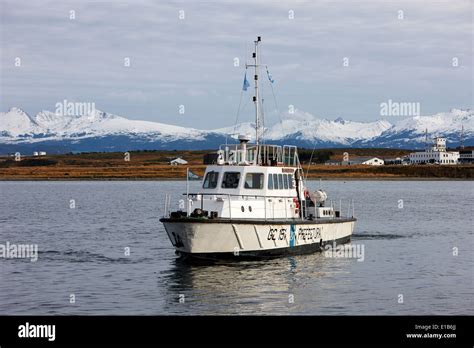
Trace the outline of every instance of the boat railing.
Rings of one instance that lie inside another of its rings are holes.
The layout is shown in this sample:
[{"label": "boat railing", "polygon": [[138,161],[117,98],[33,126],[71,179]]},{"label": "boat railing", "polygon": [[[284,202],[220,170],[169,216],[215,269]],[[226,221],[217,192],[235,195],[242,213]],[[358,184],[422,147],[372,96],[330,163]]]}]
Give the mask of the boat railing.
[{"label": "boat railing", "polygon": [[[267,219],[274,219],[275,217],[274,202],[269,200],[282,199],[286,200],[295,198],[290,196],[274,195],[237,194],[219,193],[184,193],[182,194],[187,197],[185,209],[187,217],[190,215],[190,201],[195,198],[200,202],[200,209],[204,210],[207,208],[205,203],[215,202],[216,200],[227,201],[227,208],[228,218],[233,220],[232,213],[232,198],[238,197],[244,200],[251,198],[258,200],[263,200],[263,208],[264,214],[263,218],[267,221]],[[298,217],[290,216],[287,201],[284,205],[284,217],[281,219],[294,221],[295,220],[304,220],[310,217],[305,213],[309,211],[309,200],[302,200],[300,209],[302,210]],[[170,206],[169,195],[166,196],[165,203],[165,217],[169,212]],[[332,219],[342,218],[342,206],[339,211],[341,215],[337,218],[333,213]],[[215,199],[204,200],[204,196],[213,196]],[[273,204],[269,210],[268,203]],[[222,210],[221,215],[227,211]],[[349,211],[347,216],[350,216]],[[331,207],[334,208],[331,203]],[[313,218],[317,218],[314,215]]]},{"label": "boat railing", "polygon": [[251,144],[246,144],[244,148],[241,144],[227,144],[223,145],[220,145],[218,154],[222,164],[239,164],[244,162],[255,163],[257,158],[259,158],[258,163],[268,166],[290,166],[294,167],[299,165],[299,163],[297,147],[292,145],[271,145],[263,144],[259,145]]}]

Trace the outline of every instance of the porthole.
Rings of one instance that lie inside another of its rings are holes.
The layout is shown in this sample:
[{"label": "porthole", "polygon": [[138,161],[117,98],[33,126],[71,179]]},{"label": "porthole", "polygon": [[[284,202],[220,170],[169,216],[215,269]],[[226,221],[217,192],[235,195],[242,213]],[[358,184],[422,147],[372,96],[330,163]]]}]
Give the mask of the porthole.
[{"label": "porthole", "polygon": [[250,205],[248,208],[249,212],[252,212],[252,207]]},{"label": "porthole", "polygon": [[245,212],[245,210],[244,206],[241,206],[241,211],[244,212]]}]

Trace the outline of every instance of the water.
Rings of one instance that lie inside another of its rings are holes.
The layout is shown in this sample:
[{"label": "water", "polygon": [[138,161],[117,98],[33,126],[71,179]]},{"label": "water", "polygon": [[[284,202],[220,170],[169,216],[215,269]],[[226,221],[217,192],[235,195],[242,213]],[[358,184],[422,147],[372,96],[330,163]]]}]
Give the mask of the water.
[{"label": "water", "polygon": [[[473,292],[473,229],[474,183],[465,181],[327,181],[322,184],[332,199],[355,200],[357,221],[352,244],[364,244],[364,260],[326,258],[322,253],[262,261],[200,265],[186,263],[176,257],[159,219],[163,211],[164,193],[171,193],[175,202],[186,188],[183,182],[134,182],[0,182],[0,244],[11,243],[38,244],[39,254],[36,263],[26,259],[0,259],[0,314],[124,314],[178,314],[189,315],[240,314],[369,315],[474,314]],[[200,184],[194,181],[190,188],[196,190]],[[130,256],[125,256],[125,248],[130,248]],[[320,183],[312,182],[309,186],[316,188]],[[70,303],[72,293],[76,302]],[[401,295],[404,303],[398,303]]]}]

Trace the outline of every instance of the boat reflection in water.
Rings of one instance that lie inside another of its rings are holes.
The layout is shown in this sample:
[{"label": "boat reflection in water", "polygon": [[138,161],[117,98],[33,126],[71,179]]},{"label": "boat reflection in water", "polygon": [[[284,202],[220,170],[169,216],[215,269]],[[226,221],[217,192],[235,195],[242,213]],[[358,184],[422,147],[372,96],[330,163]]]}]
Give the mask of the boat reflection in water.
[{"label": "boat reflection in water", "polygon": [[163,311],[167,314],[211,315],[266,314],[324,314],[324,308],[327,304],[327,292],[331,292],[335,282],[334,277],[350,273],[350,264],[355,260],[341,259],[332,259],[325,257],[324,253],[278,258],[262,261],[241,261],[196,263],[178,258],[172,261],[171,269],[159,273],[159,284],[167,284],[164,299],[165,307]]}]

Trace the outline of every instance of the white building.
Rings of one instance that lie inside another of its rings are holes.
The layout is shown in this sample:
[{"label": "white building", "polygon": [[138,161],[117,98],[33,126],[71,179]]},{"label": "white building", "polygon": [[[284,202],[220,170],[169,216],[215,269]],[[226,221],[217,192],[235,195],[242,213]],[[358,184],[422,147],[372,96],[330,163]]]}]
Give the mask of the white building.
[{"label": "white building", "polygon": [[474,162],[474,150],[469,150],[461,149],[460,152],[459,162],[465,164],[469,164]]},{"label": "white building", "polygon": [[368,165],[377,166],[384,165],[384,160],[376,157],[353,157],[355,158],[351,158],[347,161],[343,161],[342,164],[345,165]]},{"label": "white building", "polygon": [[46,152],[42,151],[40,151],[39,154],[39,156],[46,156]]},{"label": "white building", "polygon": [[170,165],[185,165],[189,163],[185,160],[179,157],[170,161]]},{"label": "white building", "polygon": [[410,153],[409,157],[411,164],[420,164],[433,163],[445,165],[448,164],[457,164],[459,160],[459,152],[450,152],[446,151],[446,138],[436,137],[434,141],[433,145],[426,147],[425,151]]}]

